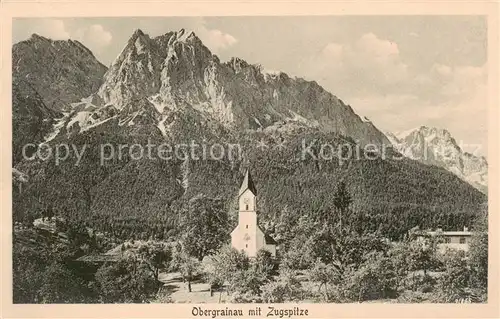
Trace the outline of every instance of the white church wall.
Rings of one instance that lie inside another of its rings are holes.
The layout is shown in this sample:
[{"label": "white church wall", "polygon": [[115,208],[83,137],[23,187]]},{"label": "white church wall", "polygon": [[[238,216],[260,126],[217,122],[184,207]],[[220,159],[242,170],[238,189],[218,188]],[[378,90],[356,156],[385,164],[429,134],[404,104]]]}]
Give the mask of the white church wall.
[{"label": "white church wall", "polygon": [[239,210],[240,212],[249,211],[256,211],[256,199],[254,194],[248,189],[242,193],[239,199]]}]

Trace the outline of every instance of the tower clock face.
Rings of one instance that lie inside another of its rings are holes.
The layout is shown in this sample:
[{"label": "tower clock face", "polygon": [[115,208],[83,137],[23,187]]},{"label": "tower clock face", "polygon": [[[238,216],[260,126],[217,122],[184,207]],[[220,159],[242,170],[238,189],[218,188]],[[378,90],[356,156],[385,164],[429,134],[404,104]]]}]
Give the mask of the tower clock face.
[{"label": "tower clock face", "polygon": [[244,204],[249,204],[249,198],[244,198],[243,200]]},{"label": "tower clock face", "polygon": [[249,233],[245,233],[243,238],[245,241],[249,241],[250,240],[250,236],[247,234]]}]

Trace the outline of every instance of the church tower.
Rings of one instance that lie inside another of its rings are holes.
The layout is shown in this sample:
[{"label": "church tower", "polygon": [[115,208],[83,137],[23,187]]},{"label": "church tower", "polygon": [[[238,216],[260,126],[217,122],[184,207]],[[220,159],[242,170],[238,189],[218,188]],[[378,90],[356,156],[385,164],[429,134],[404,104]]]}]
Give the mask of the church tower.
[{"label": "church tower", "polygon": [[238,225],[231,234],[232,246],[238,250],[243,251],[250,257],[255,257],[257,253],[260,249],[264,249],[269,250],[275,257],[276,249],[276,244],[272,238],[268,236],[267,237],[258,224],[257,207],[257,191],[249,171],[247,170],[240,188],[238,196],[239,209],[238,218]]}]

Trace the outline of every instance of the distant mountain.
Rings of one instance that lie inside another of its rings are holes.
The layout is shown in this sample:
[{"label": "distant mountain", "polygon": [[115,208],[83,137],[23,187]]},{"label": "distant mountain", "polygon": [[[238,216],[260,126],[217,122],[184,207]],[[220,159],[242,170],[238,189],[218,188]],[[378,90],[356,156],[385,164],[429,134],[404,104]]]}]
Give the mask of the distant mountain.
[{"label": "distant mountain", "polygon": [[422,126],[417,128],[396,134],[387,133],[387,136],[398,151],[408,158],[414,159],[426,164],[434,165],[442,167],[455,174],[486,194],[488,187],[488,165],[486,159],[481,156],[476,156],[462,150],[458,145],[455,140],[447,130]]},{"label": "distant mountain", "polygon": [[[413,160],[369,159],[360,154],[361,158],[349,158],[343,164],[336,159],[301,158],[303,144],[312,145],[311,152],[317,155],[323,144],[335,149],[342,144],[388,144],[390,140],[368,120],[357,115],[352,108],[314,82],[291,77],[283,73],[267,73],[260,67],[235,58],[223,64],[193,33],[182,30],[152,38],[137,29],[99,82],[94,90],[88,93],[60,87],[59,96],[71,91],[72,96],[57,115],[46,113],[51,127],[42,140],[48,144],[69,143],[78,147],[89,146],[78,166],[74,165],[74,159],[55,165],[53,161],[19,161],[14,167],[27,176],[21,192],[14,190],[13,199],[14,220],[21,220],[42,210],[50,203],[56,214],[86,222],[96,229],[104,229],[122,236],[168,233],[166,227],[175,227],[183,203],[200,194],[224,199],[228,211],[235,212],[235,200],[243,172],[250,167],[260,193],[258,207],[267,230],[273,230],[278,223],[292,223],[313,211],[333,209],[333,196],[337,183],[345,180],[353,197],[353,208],[370,221],[365,223],[374,231],[381,227],[393,236],[399,236],[410,226],[435,227],[438,223],[460,228],[469,223],[481,204],[486,200],[486,196],[443,168],[425,165]],[[242,150],[241,158],[214,160],[171,159],[135,160],[127,149],[122,157],[101,163],[99,145],[138,144],[145,145],[149,143],[176,145],[193,141],[207,145],[228,143],[240,145]],[[33,98],[32,109],[51,110],[42,95],[25,89],[19,92]],[[49,72],[34,66],[23,71],[36,78]],[[35,59],[44,60],[52,54],[49,49],[34,52]],[[70,80],[81,73],[81,69],[69,67],[66,75]],[[13,68],[13,77],[19,77],[19,69]],[[264,147],[259,147],[258,141],[264,142]]]},{"label": "distant mountain", "polygon": [[[72,102],[77,102],[98,89],[102,82],[102,77],[106,69],[94,56],[91,51],[77,41],[54,41],[34,34],[31,38],[13,45],[12,52],[13,65],[12,74],[13,150],[13,162],[16,163],[22,159],[22,147],[28,143],[38,144],[50,138],[57,120],[63,117],[63,112],[69,109]],[[27,151],[33,151],[30,147]],[[25,155],[31,156],[31,152]]]},{"label": "distant mountain", "polygon": [[14,82],[26,82],[42,99],[47,108],[58,112],[68,109],[71,102],[76,102],[96,91],[102,83],[102,77],[107,68],[97,60],[91,51],[78,41],[72,40],[52,40],[33,34],[28,40],[22,41],[13,45],[12,52],[12,72]]}]

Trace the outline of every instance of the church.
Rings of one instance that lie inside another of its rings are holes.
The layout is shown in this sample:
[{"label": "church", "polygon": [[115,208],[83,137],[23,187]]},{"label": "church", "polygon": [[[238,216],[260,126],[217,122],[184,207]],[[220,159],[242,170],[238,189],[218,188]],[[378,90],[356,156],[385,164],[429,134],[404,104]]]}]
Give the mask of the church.
[{"label": "church", "polygon": [[249,170],[247,170],[239,191],[238,200],[239,204],[238,223],[237,227],[231,232],[231,242],[233,247],[239,251],[244,251],[248,257],[255,257],[260,248],[269,251],[274,258],[276,255],[276,241],[262,230],[258,223],[257,204],[257,191],[251,177]]}]

